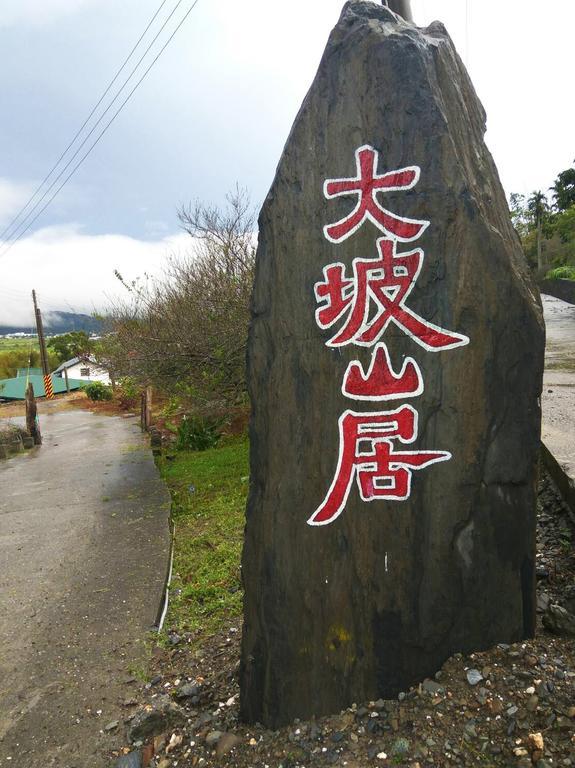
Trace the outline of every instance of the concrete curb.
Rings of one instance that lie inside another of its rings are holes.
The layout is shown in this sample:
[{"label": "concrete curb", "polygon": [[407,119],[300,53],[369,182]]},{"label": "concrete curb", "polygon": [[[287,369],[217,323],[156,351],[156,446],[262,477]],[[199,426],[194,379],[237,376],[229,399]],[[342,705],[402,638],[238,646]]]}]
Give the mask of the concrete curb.
[{"label": "concrete curb", "polygon": [[542,440],[541,445],[541,456],[543,464],[549,473],[568,508],[571,517],[575,524],[575,482],[565,471]]},{"label": "concrete curb", "polygon": [[575,281],[571,280],[558,279],[554,280],[549,279],[546,279],[539,281],[538,286],[541,293],[560,299],[571,304],[575,304]]}]

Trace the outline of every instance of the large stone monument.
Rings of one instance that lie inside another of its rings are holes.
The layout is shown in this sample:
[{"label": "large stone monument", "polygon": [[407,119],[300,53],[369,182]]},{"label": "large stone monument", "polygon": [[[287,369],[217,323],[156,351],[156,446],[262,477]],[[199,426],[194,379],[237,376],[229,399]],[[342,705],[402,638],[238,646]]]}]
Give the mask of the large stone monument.
[{"label": "large stone monument", "polygon": [[544,333],[540,304],[510,220],[504,193],[484,141],[485,115],[468,75],[441,23],[419,29],[375,2],[350,0],[331,35],[318,72],[294,124],[261,215],[248,359],[251,400],[251,475],[243,566],[245,610],[241,674],[241,707],[244,718],[274,727],[296,718],[329,713],[355,702],[392,696],[435,672],[453,652],[465,652],[532,636],[535,625],[535,511]]}]

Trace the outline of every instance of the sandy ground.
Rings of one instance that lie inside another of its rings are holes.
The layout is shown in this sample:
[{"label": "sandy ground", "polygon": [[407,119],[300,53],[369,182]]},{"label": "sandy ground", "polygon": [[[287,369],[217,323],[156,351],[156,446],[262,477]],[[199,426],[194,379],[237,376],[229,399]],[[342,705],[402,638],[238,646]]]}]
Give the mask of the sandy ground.
[{"label": "sandy ground", "polygon": [[120,736],[114,723],[125,715],[126,682],[145,660],[145,640],[158,616],[169,557],[169,496],[159,477],[149,449],[134,418],[111,417],[79,410],[65,410],[58,402],[40,405],[43,446],[0,463],[0,724],[0,765],[27,768],[100,768]]}]

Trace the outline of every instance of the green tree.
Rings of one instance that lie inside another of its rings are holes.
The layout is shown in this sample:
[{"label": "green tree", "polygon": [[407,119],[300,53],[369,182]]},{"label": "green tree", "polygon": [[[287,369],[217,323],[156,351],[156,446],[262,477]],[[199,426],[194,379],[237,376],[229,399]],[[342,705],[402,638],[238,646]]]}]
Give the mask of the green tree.
[{"label": "green tree", "polygon": [[519,193],[510,193],[509,206],[512,223],[517,233],[522,240],[529,233],[529,215],[526,206],[525,196]]},{"label": "green tree", "polygon": [[90,352],[91,344],[88,334],[84,331],[75,331],[52,337],[47,340],[47,346],[55,353],[60,364],[75,357],[79,357]]},{"label": "green tree", "polygon": [[559,237],[562,243],[571,243],[575,244],[575,204],[560,213],[555,215],[553,222],[553,230]]},{"label": "green tree", "polygon": [[575,205],[575,166],[560,173],[557,178],[552,188],[554,205],[557,210],[561,212],[566,210]]}]

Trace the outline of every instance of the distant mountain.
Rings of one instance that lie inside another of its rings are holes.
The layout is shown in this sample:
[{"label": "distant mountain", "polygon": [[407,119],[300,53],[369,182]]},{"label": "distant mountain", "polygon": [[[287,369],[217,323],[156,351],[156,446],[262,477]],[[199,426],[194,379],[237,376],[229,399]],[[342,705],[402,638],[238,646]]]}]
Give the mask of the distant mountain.
[{"label": "distant mountain", "polygon": [[[44,315],[44,328],[47,335],[56,335],[74,331],[85,331],[88,333],[99,333],[102,327],[100,321],[88,315],[66,312],[51,312]],[[0,335],[19,333],[30,333],[31,329],[30,326],[0,326]]]}]

